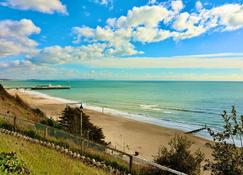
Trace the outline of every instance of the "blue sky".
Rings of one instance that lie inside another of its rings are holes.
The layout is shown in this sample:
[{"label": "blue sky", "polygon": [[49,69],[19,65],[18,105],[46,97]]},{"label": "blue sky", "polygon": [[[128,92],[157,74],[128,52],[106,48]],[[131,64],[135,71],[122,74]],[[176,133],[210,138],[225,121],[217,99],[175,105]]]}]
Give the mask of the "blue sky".
[{"label": "blue sky", "polygon": [[181,0],[162,1],[156,0],[132,0],[128,1],[108,0],[54,0],[50,1],[46,0],[39,1],[31,0],[0,0],[0,78],[9,78],[28,79],[32,78],[43,79],[81,79],[85,78],[104,79],[159,80],[232,80],[243,81],[243,0],[238,0],[203,0],[199,1]]}]

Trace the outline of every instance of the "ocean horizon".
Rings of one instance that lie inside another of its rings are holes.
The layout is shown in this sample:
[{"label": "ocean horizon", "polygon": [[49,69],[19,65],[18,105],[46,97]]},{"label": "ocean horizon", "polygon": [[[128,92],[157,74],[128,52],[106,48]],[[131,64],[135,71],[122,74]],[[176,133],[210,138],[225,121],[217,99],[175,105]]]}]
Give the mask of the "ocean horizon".
[{"label": "ocean horizon", "polygon": [[[223,125],[223,120],[221,115],[225,109],[229,114],[233,105],[236,107],[238,113],[243,113],[243,82],[209,81],[143,81],[95,80],[4,80],[0,82],[6,87],[25,87],[49,84],[71,86],[71,90],[60,90],[32,91],[35,93],[40,93],[48,95],[49,98],[54,97],[82,103],[87,108],[100,111],[104,108],[105,112],[125,117],[136,120],[153,124],[164,127],[172,128],[184,131],[188,131],[199,128],[206,125],[211,128],[218,130],[221,130]],[[198,132],[197,135],[208,139],[210,138],[206,130]]]}]

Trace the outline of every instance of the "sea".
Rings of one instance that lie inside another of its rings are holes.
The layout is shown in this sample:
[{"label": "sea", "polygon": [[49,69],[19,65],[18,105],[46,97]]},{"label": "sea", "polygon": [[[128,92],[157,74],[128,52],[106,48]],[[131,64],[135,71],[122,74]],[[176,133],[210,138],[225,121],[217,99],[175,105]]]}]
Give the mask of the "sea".
[{"label": "sea", "polygon": [[[165,127],[172,128],[184,131],[188,131],[200,128],[206,126],[218,130],[222,130],[223,124],[222,114],[225,109],[229,114],[232,110],[232,106],[235,106],[239,115],[243,113],[243,82],[239,82],[187,81],[119,81],[97,80],[20,80],[1,80],[0,83],[7,87],[26,87],[40,85],[56,85],[71,86],[71,89],[61,90],[41,90],[33,92],[38,93],[45,94],[52,97],[65,99],[84,104],[83,106],[93,110],[102,111],[103,107],[104,112],[132,119],[157,125]],[[205,138],[210,139],[210,137],[206,130],[198,132],[197,135]]]}]

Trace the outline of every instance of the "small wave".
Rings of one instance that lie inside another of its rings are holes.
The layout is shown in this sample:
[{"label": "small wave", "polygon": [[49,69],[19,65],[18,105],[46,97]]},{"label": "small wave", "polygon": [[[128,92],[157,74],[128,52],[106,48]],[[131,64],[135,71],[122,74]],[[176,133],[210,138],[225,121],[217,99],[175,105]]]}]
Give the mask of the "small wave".
[{"label": "small wave", "polygon": [[166,109],[171,110],[184,112],[197,113],[205,114],[218,115],[218,113],[212,112],[201,110],[186,109],[182,108],[176,108],[164,107],[161,109]]},{"label": "small wave", "polygon": [[172,112],[170,111],[163,111],[163,113],[168,114],[172,114]]},{"label": "small wave", "polygon": [[148,110],[159,111],[163,110],[159,108],[158,105],[150,105],[144,104],[146,105],[140,105],[139,104],[140,108]]}]

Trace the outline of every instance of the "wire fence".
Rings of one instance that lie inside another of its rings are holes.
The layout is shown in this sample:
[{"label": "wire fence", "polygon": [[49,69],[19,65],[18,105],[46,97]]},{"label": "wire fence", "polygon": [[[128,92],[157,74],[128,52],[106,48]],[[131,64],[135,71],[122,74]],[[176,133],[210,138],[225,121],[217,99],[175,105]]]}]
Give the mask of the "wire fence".
[{"label": "wire fence", "polygon": [[89,140],[85,138],[79,136],[73,135],[63,130],[52,127],[20,118],[8,116],[4,116],[0,115],[0,127],[5,125],[1,125],[1,123],[6,123],[10,125],[7,125],[13,127],[8,129],[20,131],[29,131],[28,134],[32,134],[33,136],[37,136],[48,141],[57,143],[61,146],[68,148],[80,153],[80,154],[88,157],[93,158],[99,161],[103,161],[108,164],[122,171],[129,172],[132,174],[144,175],[146,171],[152,171],[158,173],[167,175],[168,174],[183,175],[187,175],[186,174],[155,163],[147,160],[142,159],[133,155],[127,153],[108,146],[102,145]]}]

